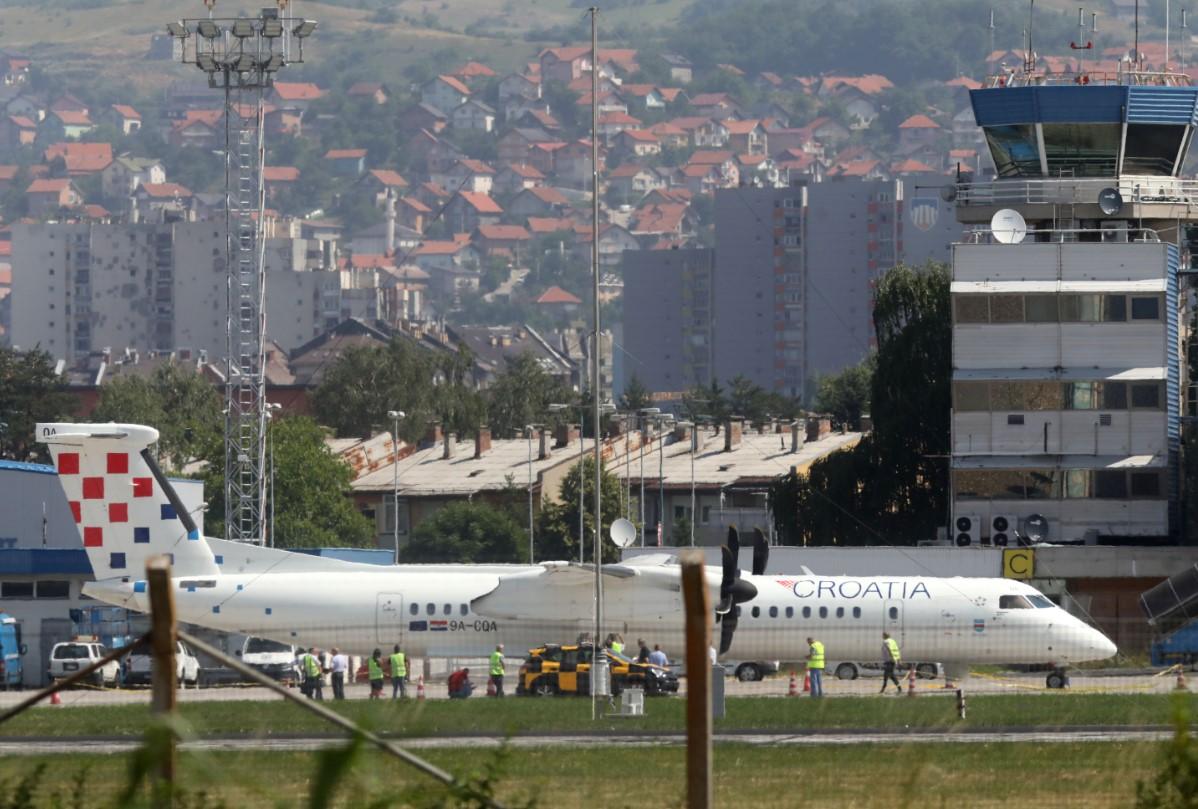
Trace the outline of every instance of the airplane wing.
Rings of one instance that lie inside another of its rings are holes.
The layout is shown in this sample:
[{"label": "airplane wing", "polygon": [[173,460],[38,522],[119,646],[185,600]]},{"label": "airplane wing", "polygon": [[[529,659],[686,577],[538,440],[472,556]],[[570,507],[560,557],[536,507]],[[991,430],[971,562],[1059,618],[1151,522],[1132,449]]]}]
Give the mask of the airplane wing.
[{"label": "airplane wing", "polygon": [[[567,615],[588,615],[592,609],[594,581],[594,566],[561,562],[543,563],[539,568],[501,576],[492,590],[472,601],[471,608],[480,615],[508,619],[555,619]],[[609,598],[622,601],[667,600],[680,590],[680,576],[678,566],[619,563],[601,566],[605,591]]]}]

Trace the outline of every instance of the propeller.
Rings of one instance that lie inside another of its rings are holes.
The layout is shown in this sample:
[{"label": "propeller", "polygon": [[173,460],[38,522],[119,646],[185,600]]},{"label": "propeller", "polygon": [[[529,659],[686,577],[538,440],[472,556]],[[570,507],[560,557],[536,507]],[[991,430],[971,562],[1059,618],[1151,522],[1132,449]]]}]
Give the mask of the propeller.
[{"label": "propeller", "polygon": [[[740,578],[740,571],[738,566],[739,540],[736,528],[729,526],[727,543],[722,548],[722,577],[720,589],[720,601],[716,608],[717,620],[721,626],[719,652],[724,655],[730,647],[734,633],[738,623],[738,605],[749,601],[756,597],[758,590],[753,584]],[[757,551],[755,550],[755,569]]]},{"label": "propeller", "polygon": [[760,527],[754,529],[754,541],[752,571],[753,576],[759,576],[764,575],[768,564],[769,554],[769,547],[768,542]]}]

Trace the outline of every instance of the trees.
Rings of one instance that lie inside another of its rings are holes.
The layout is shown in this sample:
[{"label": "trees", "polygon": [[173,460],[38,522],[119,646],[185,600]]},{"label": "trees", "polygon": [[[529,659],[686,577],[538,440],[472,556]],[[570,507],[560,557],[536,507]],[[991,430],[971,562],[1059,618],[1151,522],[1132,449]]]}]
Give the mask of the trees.
[{"label": "trees", "polygon": [[212,451],[213,446],[221,443],[223,433],[221,396],[215,387],[192,369],[172,362],[158,366],[149,377],[131,376],[116,377],[103,385],[100,392],[100,401],[93,417],[96,421],[112,421],[150,425],[159,430],[158,458],[170,470],[179,470],[190,461]]},{"label": "trees", "polygon": [[875,429],[854,448],[814,462],[805,478],[791,474],[777,481],[771,491],[775,524],[786,544],[911,544],[933,534],[947,508],[947,467],[951,364],[950,274],[947,265],[930,262],[920,269],[900,265],[886,273],[878,284],[874,318],[878,348],[870,392]]},{"label": "trees", "polygon": [[858,429],[862,414],[866,412],[870,403],[870,392],[876,359],[875,355],[871,353],[865,360],[838,373],[824,376],[819,379],[815,405],[815,409],[820,412],[830,414],[835,424],[852,429]]},{"label": "trees", "polygon": [[[290,416],[271,421],[268,439],[273,446],[274,470],[274,530],[273,543],[276,547],[373,546],[373,527],[368,519],[356,510],[352,501],[346,496],[353,476],[351,468],[333,455],[324,443],[325,433],[310,417]],[[223,450],[218,443],[216,455],[209,455],[204,478],[205,492],[209,502],[205,530],[212,535],[223,533],[224,499]]]},{"label": "trees", "polygon": [[37,422],[56,421],[69,418],[75,409],[74,399],[66,392],[65,382],[55,373],[53,359],[48,353],[36,349],[25,352],[0,347],[0,447],[0,456],[22,461],[47,458],[44,446],[35,442],[35,426]]},{"label": "trees", "polygon": [[620,398],[619,409],[626,412],[636,412],[648,407],[652,406],[652,401],[648,390],[634,371],[630,377]]},{"label": "trees", "polygon": [[405,562],[500,563],[527,562],[527,531],[509,512],[486,503],[459,501],[447,505],[419,524],[413,531],[410,543],[403,555]]},{"label": "trees", "polygon": [[545,372],[533,354],[525,353],[514,359],[509,359],[505,368],[496,377],[488,391],[486,406],[487,421],[496,437],[513,437],[527,425],[543,420],[550,404],[572,401],[574,397],[565,385]]},{"label": "trees", "polygon": [[[559,491],[559,502],[546,503],[539,516],[534,540],[538,559],[557,560],[575,560],[579,558],[578,541],[580,472],[585,502],[583,517],[586,559],[593,559],[594,517],[594,459],[589,455],[569,470],[563,479]],[[619,479],[601,464],[601,517],[603,526],[610,526],[613,521],[622,516],[624,511],[622,495],[624,489]],[[602,541],[602,555],[605,562],[619,560],[619,551],[605,532]]]}]

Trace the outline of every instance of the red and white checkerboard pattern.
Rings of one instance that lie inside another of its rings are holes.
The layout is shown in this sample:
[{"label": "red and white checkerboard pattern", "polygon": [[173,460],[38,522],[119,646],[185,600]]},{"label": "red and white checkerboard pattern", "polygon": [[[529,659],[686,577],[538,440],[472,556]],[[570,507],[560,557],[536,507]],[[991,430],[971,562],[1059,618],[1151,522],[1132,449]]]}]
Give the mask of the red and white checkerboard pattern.
[{"label": "red and white checkerboard pattern", "polygon": [[153,524],[161,520],[160,508],[154,494],[155,486],[153,478],[141,457],[134,456],[133,467],[138,474],[131,474],[130,452],[108,452],[95,456],[82,454],[77,451],[52,447],[56,467],[73,515],[80,528],[85,548],[104,547],[106,532],[110,541],[118,531],[129,533],[128,541],[135,541],[135,529],[142,528],[147,543]]}]

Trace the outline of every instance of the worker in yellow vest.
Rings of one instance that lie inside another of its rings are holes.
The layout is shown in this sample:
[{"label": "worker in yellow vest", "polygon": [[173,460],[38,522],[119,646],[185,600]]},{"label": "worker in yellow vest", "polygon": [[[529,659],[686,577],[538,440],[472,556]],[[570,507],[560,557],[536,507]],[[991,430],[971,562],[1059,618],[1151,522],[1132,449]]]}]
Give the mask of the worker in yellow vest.
[{"label": "worker in yellow vest", "polygon": [[381,657],[381,649],[375,648],[367,662],[368,672],[368,677],[370,684],[370,699],[376,699],[381,698],[383,692],[384,678],[384,674]]},{"label": "worker in yellow vest", "polygon": [[899,694],[903,693],[901,685],[896,675],[896,669],[901,661],[899,645],[886,631],[882,633],[883,641],[882,649],[883,665],[883,680],[881,694],[885,692],[888,681],[893,681]]},{"label": "worker in yellow vest", "polygon": [[406,655],[401,651],[400,646],[396,644],[393,652],[390,656],[390,670],[393,688],[393,700],[401,697],[406,698],[406,688],[405,684],[408,677],[406,661]]},{"label": "worker in yellow vest", "polygon": [[825,666],[825,649],[823,643],[808,636],[807,641],[809,648],[806,665],[810,683],[811,695],[814,699],[823,697],[822,682],[822,676]]},{"label": "worker in yellow vest", "polygon": [[311,699],[323,700],[323,670],[318,655],[318,650],[312,646],[302,658],[305,685],[307,689],[307,694]]},{"label": "worker in yellow vest", "polygon": [[503,687],[505,668],[503,652],[504,648],[503,644],[498,644],[490,656],[490,665],[489,670],[491,683],[494,685],[495,695],[499,699],[504,696]]}]

